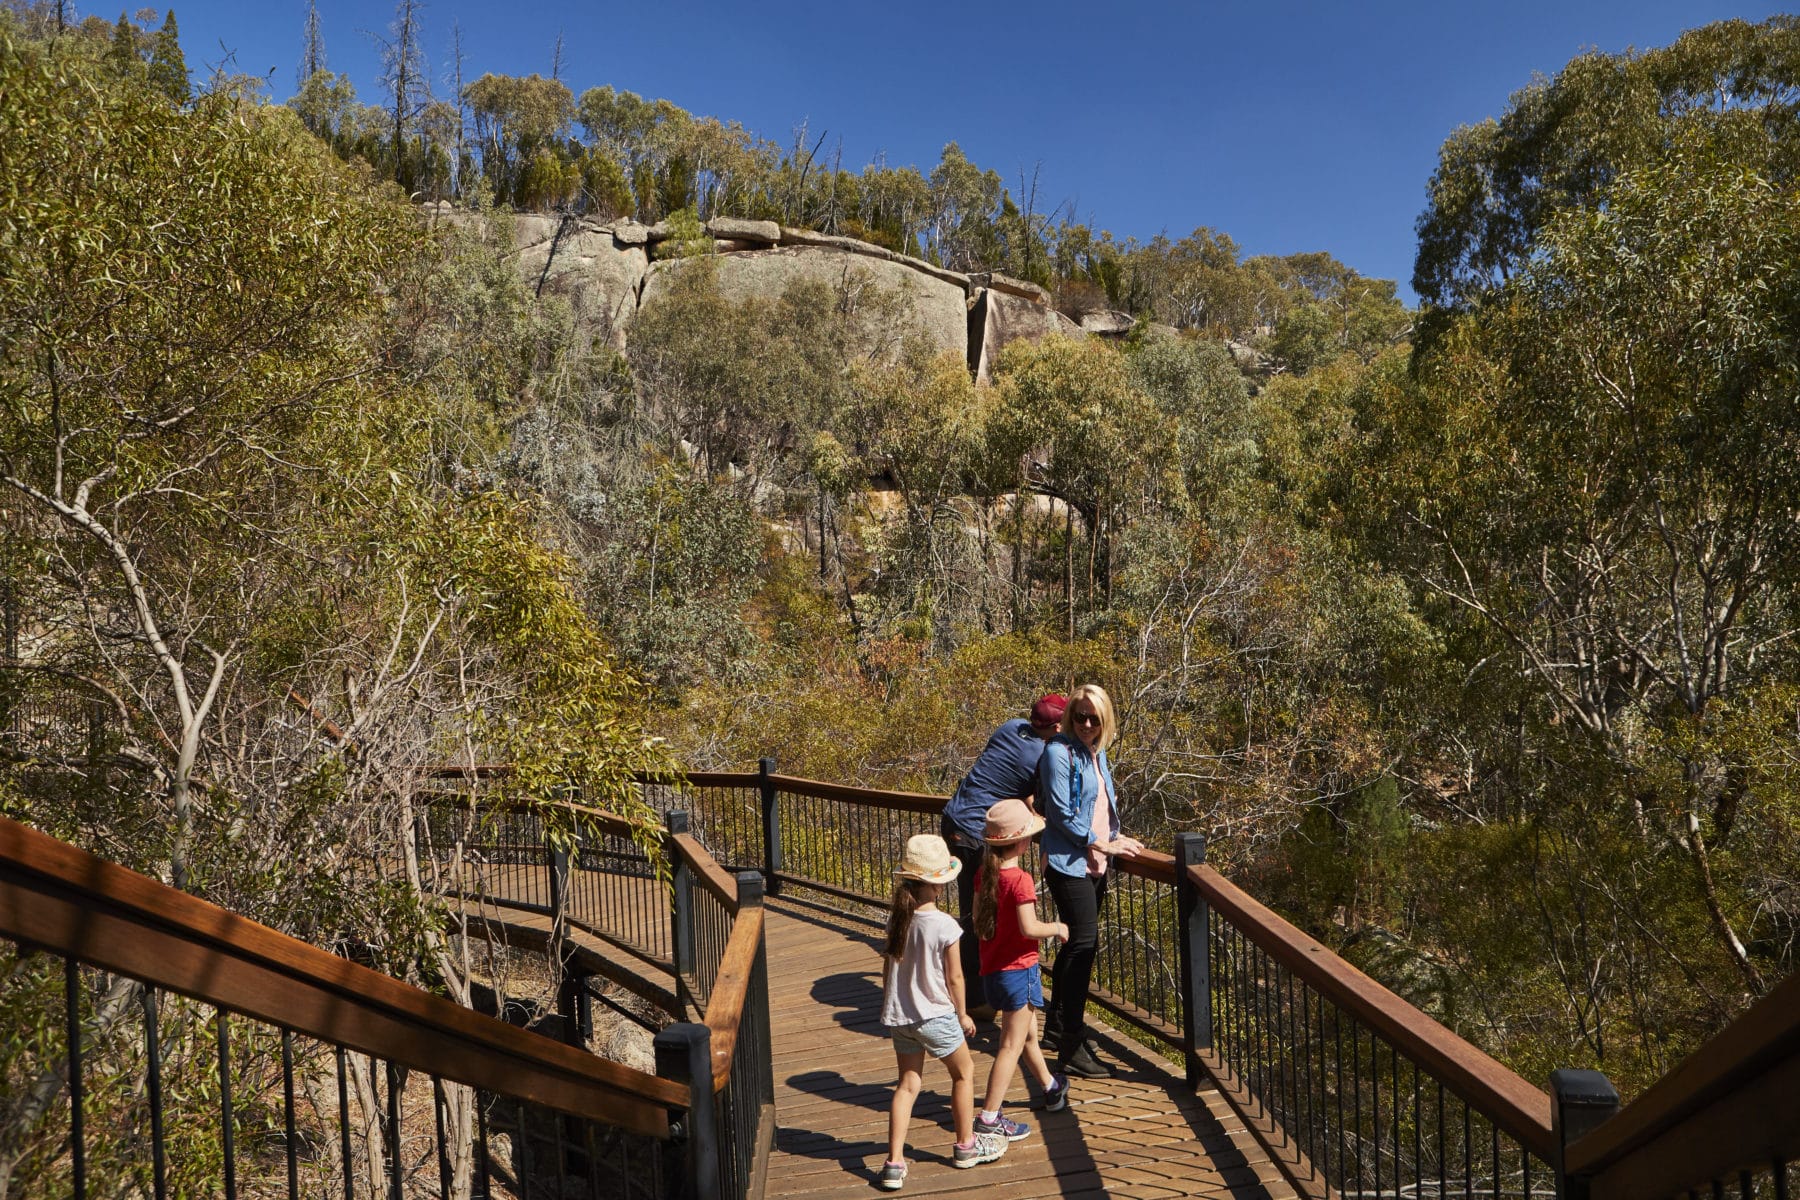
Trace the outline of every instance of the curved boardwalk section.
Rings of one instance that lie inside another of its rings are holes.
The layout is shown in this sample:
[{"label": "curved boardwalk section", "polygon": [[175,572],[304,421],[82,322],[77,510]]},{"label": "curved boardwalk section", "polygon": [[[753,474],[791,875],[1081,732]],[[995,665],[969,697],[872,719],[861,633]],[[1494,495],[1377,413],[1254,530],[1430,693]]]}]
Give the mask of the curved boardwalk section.
[{"label": "curved boardwalk section", "polygon": [[[910,1174],[900,1195],[1003,1195],[1009,1199],[1119,1197],[1134,1200],[1189,1196],[1239,1200],[1285,1200],[1294,1193],[1215,1091],[1189,1092],[1179,1066],[1126,1039],[1101,1037],[1104,1051],[1121,1068],[1110,1081],[1073,1080],[1070,1109],[1059,1113],[1025,1112],[1026,1088],[1021,1079],[1014,1082],[1007,1110],[1033,1126],[1032,1137],[1014,1144],[1000,1161],[964,1171],[951,1168],[948,1078],[940,1064],[929,1063],[909,1134]],[[771,901],[767,939],[773,1030],[778,1134],[767,1177],[767,1196],[824,1200],[880,1194],[874,1180],[885,1159],[887,1110],[895,1072],[893,1052],[879,1024],[880,976],[876,934],[870,926],[800,902]],[[993,1025],[981,1023],[975,1043],[979,1102],[997,1038]]]}]

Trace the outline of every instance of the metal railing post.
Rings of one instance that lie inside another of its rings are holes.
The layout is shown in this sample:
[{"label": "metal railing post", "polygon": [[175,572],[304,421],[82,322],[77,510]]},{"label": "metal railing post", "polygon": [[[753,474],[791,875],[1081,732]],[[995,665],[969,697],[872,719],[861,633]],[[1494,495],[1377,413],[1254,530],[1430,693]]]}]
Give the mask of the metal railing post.
[{"label": "metal railing post", "polygon": [[1584,1177],[1571,1176],[1565,1167],[1568,1147],[1619,1111],[1620,1103],[1618,1093],[1605,1075],[1597,1071],[1581,1069],[1560,1069],[1552,1072],[1550,1078],[1552,1105],[1552,1136],[1557,1160],[1554,1164],[1557,1200],[1588,1200],[1590,1180]]},{"label": "metal railing post", "polygon": [[664,823],[669,839],[668,856],[671,866],[672,888],[671,937],[673,960],[679,979],[691,978],[695,970],[695,917],[691,868],[674,849],[673,836],[687,833],[690,827],[689,813],[676,809],[665,814]]},{"label": "metal railing post", "polygon": [[657,1075],[686,1084],[690,1090],[690,1107],[672,1120],[671,1147],[677,1154],[674,1173],[679,1182],[676,1194],[681,1200],[723,1200],[718,1157],[719,1138],[714,1099],[711,1054],[711,1030],[703,1024],[677,1023],[657,1032],[653,1041]]},{"label": "metal railing post", "polygon": [[777,793],[772,777],[776,769],[776,760],[770,757],[764,757],[759,760],[759,784],[761,803],[763,846],[763,875],[767,895],[776,896],[780,894],[779,874],[784,870]]},{"label": "metal railing post", "polygon": [[1182,1018],[1186,1082],[1197,1087],[1203,1078],[1200,1055],[1211,1048],[1213,1039],[1211,1002],[1210,907],[1190,878],[1189,868],[1205,863],[1206,839],[1201,833],[1183,832],[1175,836],[1174,854],[1179,923],[1178,952],[1181,987]]}]

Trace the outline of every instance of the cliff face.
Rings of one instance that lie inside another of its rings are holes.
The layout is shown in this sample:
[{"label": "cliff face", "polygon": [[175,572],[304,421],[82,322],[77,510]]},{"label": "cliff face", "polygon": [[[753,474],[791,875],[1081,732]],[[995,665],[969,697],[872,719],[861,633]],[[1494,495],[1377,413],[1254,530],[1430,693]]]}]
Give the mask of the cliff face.
[{"label": "cliff face", "polygon": [[[963,274],[862,241],[780,226],[773,222],[718,217],[707,223],[719,288],[728,299],[775,298],[796,281],[818,281],[834,287],[861,284],[904,297],[902,327],[871,331],[895,343],[912,334],[964,357],[978,380],[988,381],[1000,350],[1011,341],[1060,333],[1076,336],[1089,332],[1054,309],[1044,289],[994,273]],[[514,218],[514,255],[521,275],[538,290],[567,295],[582,330],[623,350],[634,315],[667,293],[670,274],[680,261],[658,257],[671,232],[662,224],[646,226],[629,219],[605,224],[575,217],[522,215]],[[1090,331],[1113,336],[1131,326],[1128,316],[1120,324]],[[437,211],[442,219],[468,219],[445,205]]]}]

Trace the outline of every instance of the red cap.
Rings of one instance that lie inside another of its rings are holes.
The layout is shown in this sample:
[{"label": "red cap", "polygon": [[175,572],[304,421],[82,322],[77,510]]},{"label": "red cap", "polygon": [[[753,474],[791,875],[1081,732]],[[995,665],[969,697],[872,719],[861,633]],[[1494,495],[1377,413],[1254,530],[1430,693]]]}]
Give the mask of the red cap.
[{"label": "red cap", "polygon": [[1068,702],[1066,697],[1058,693],[1051,693],[1043,696],[1034,703],[1030,711],[1030,719],[1035,724],[1049,725],[1061,723]]}]

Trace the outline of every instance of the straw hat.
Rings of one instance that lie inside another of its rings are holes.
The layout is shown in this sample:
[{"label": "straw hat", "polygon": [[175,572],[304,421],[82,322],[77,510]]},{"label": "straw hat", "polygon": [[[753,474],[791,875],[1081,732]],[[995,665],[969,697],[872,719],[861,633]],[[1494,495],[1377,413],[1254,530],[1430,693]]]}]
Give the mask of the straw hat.
[{"label": "straw hat", "polygon": [[1009,844],[1031,837],[1045,828],[1045,820],[1030,809],[1022,799],[1011,798],[998,801],[989,808],[983,834],[984,842],[995,845]]},{"label": "straw hat", "polygon": [[894,873],[897,878],[917,880],[938,884],[947,883],[956,878],[962,867],[961,862],[952,857],[943,838],[934,834],[920,834],[909,838],[901,865]]}]

